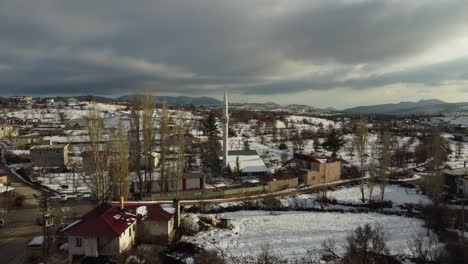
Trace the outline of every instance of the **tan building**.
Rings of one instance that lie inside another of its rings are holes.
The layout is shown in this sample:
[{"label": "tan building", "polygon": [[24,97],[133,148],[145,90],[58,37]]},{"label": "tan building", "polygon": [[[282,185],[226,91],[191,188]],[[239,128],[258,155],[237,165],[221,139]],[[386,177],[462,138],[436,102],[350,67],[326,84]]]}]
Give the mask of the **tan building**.
[{"label": "tan building", "polygon": [[37,133],[33,133],[35,134],[30,134],[13,137],[11,139],[12,146],[16,148],[19,148],[35,144],[39,143],[43,141],[43,136]]},{"label": "tan building", "polygon": [[0,139],[3,138],[11,137],[12,136],[16,136],[18,131],[18,129],[11,125],[0,125]]},{"label": "tan building", "polygon": [[34,167],[65,167],[68,165],[69,147],[68,143],[65,145],[59,144],[55,145],[47,145],[35,146],[30,149],[30,154],[32,163]]},{"label": "tan building", "polygon": [[294,156],[292,160],[288,162],[288,167],[296,169],[299,172],[302,182],[307,185],[312,185],[332,182],[340,180],[341,174],[341,162],[337,160],[327,157],[309,155],[294,153]]}]

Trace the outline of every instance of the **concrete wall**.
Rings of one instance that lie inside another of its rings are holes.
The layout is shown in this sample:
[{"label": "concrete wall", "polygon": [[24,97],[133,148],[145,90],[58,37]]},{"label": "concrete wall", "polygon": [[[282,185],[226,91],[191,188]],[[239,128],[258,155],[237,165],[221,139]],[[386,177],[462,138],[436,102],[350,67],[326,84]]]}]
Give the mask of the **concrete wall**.
[{"label": "concrete wall", "polygon": [[146,220],[141,223],[138,228],[138,237],[140,241],[147,243],[167,244],[170,240],[171,241],[174,235],[174,219],[169,220],[171,221],[167,221],[161,220],[160,221],[154,220]]},{"label": "concrete wall", "polygon": [[129,226],[124,233],[123,232],[119,238],[119,253],[121,253],[125,251],[130,249],[135,243],[137,229],[136,226],[136,222],[133,223],[133,224]]},{"label": "concrete wall", "polygon": [[187,190],[196,189],[200,189],[203,187],[200,184],[200,178],[196,177],[192,178],[186,178],[186,188]]},{"label": "concrete wall", "polygon": [[269,190],[270,192],[274,192],[290,188],[293,188],[298,186],[298,179],[297,177],[293,177],[295,178],[281,180],[271,181],[269,183]]}]

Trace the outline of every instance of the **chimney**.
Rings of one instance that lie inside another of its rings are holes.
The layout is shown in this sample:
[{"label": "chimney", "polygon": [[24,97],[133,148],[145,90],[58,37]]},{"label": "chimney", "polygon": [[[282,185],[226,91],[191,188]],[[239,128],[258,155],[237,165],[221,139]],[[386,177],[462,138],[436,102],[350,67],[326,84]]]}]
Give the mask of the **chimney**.
[{"label": "chimney", "polygon": [[53,141],[51,140],[49,140],[49,145],[52,146],[53,145]]},{"label": "chimney", "polygon": [[123,212],[124,208],[124,197],[122,196],[120,196],[120,210],[122,210]]}]

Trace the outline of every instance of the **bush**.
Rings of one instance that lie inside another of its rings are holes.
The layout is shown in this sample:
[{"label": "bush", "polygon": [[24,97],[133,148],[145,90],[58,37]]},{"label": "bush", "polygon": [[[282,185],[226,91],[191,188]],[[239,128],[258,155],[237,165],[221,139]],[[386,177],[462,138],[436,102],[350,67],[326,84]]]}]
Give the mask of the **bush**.
[{"label": "bush", "polygon": [[424,206],[421,211],[424,217],[425,222],[427,227],[437,232],[441,232],[445,230],[447,225],[448,225],[448,221],[449,211],[444,207],[439,205],[435,205],[431,204],[431,205]]},{"label": "bush", "polygon": [[29,156],[24,154],[18,155],[15,154],[9,151],[7,151],[6,153],[5,151],[4,157],[7,163],[7,164],[24,163],[29,163],[30,161],[30,160]]},{"label": "bush", "polygon": [[279,199],[275,197],[267,197],[263,199],[263,203],[266,208],[266,209],[271,210],[281,210],[282,208],[283,207],[281,202],[280,199]]},{"label": "bush", "polygon": [[411,240],[409,244],[409,248],[414,258],[419,261],[425,263],[429,263],[438,261],[442,255],[442,251],[439,247],[439,242],[436,234],[428,230],[426,233],[422,232],[414,235]]},{"label": "bush", "polygon": [[356,167],[358,166],[352,166],[348,167],[343,167],[342,176],[343,179],[355,179],[360,177],[360,173],[358,168]]},{"label": "bush", "polygon": [[202,250],[199,254],[195,256],[194,260],[194,264],[220,264],[225,264],[226,262],[225,258],[214,251]]},{"label": "bush", "polygon": [[288,148],[286,144],[284,143],[280,143],[278,147],[280,150],[287,150]]},{"label": "bush", "polygon": [[373,227],[369,224],[357,227],[346,239],[345,248],[346,252],[342,262],[350,264],[359,263],[389,263],[386,256],[388,253],[386,242],[387,237],[383,230],[382,226],[377,224]]},{"label": "bush", "polygon": [[192,236],[198,233],[199,231],[199,227],[198,220],[196,216],[192,214],[186,214],[181,218],[180,229],[181,235]]}]

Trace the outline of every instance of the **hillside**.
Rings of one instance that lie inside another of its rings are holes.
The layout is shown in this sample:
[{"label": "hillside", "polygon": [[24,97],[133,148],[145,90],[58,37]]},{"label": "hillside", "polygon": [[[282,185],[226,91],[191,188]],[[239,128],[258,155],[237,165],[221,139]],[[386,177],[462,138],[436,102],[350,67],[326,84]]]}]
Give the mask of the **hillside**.
[{"label": "hillside", "polygon": [[441,114],[459,112],[468,112],[468,103],[463,102],[461,103],[448,103],[440,100],[434,99],[429,100],[421,100],[417,102],[403,102],[392,104],[385,104],[365,106],[360,106],[343,110],[343,111],[347,113],[366,114],[397,114],[401,115],[418,114]]}]

